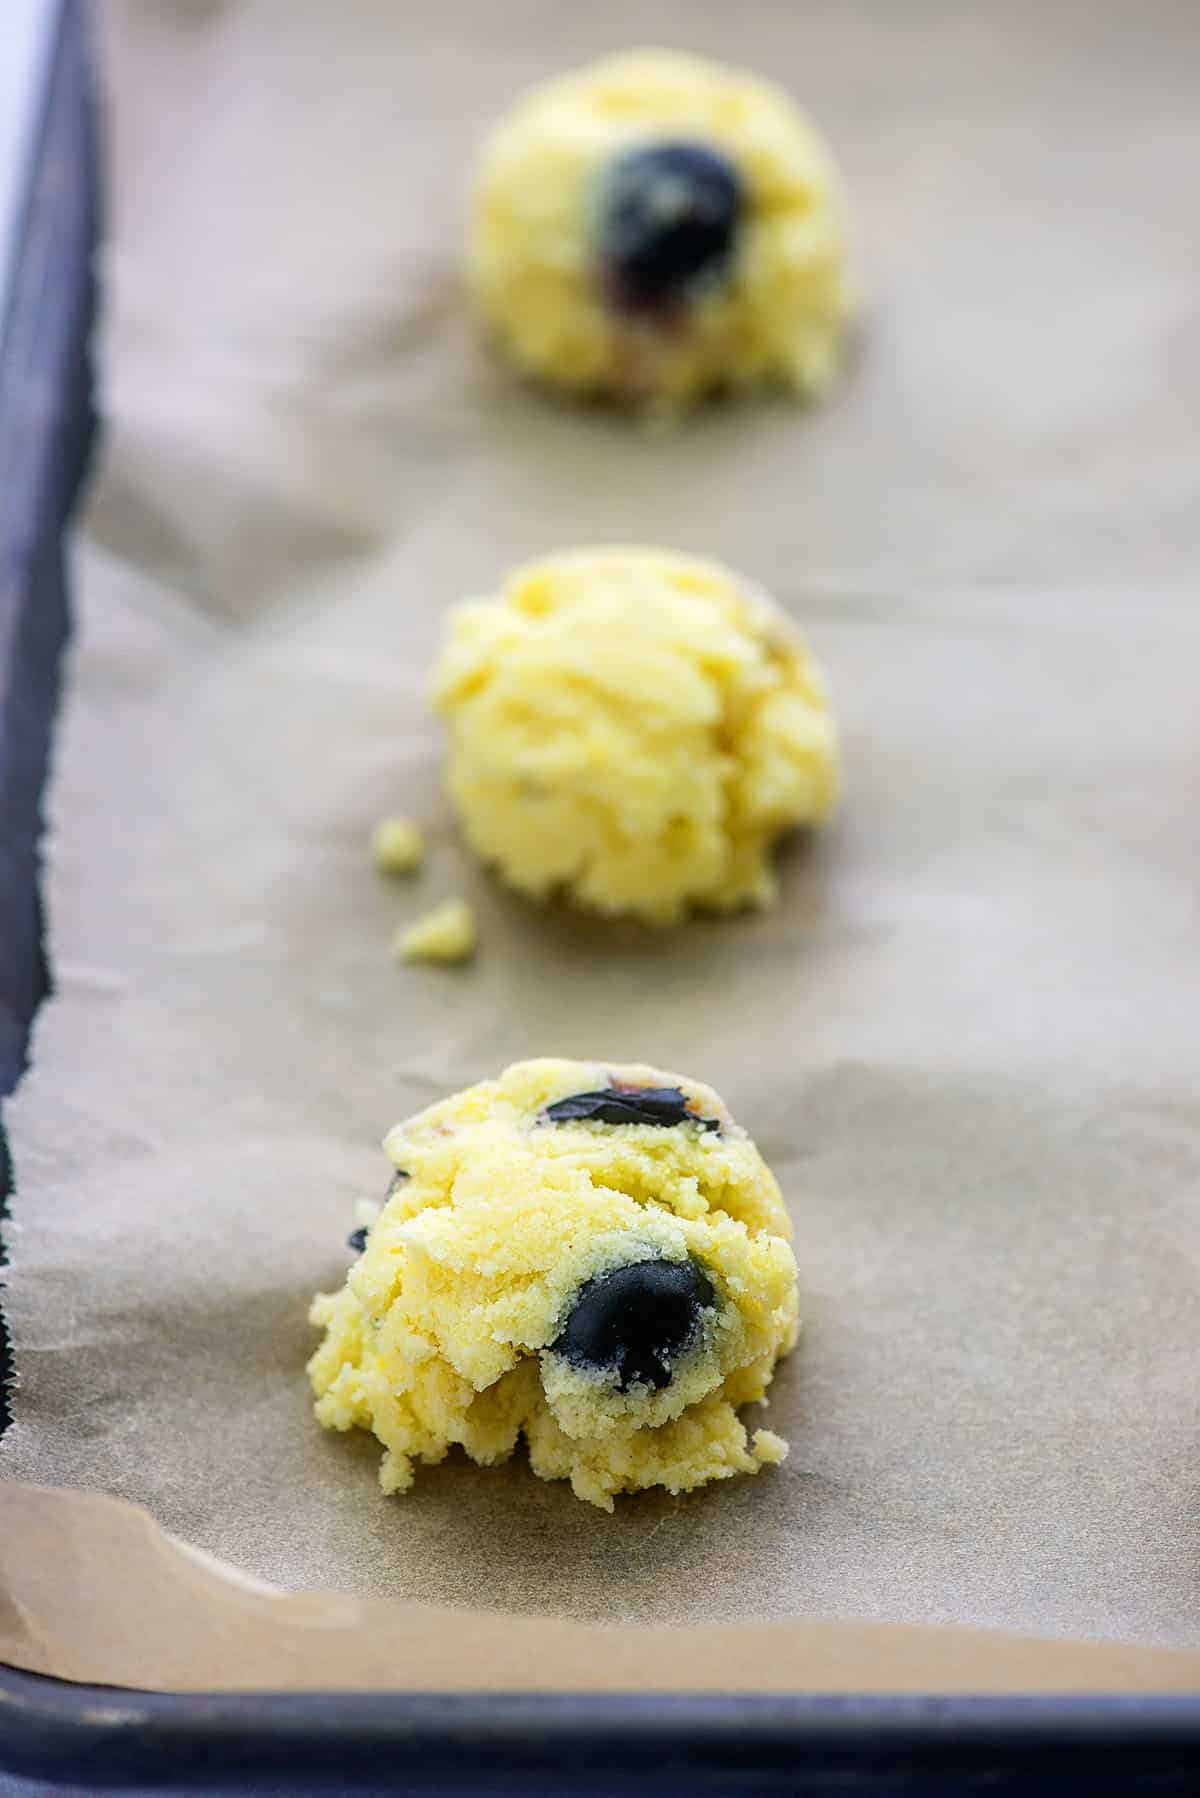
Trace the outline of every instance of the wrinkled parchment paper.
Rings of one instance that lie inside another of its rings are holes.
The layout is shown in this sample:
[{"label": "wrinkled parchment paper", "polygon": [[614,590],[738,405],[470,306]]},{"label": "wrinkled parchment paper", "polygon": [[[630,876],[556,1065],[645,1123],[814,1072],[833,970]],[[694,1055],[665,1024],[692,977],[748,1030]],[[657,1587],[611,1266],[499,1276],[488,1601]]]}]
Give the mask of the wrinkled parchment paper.
[{"label": "wrinkled parchment paper", "polygon": [[[804,5],[543,5],[125,4],[100,15],[110,101],[104,469],[76,564],[81,616],[51,798],[51,948],[57,983],[11,1116],[18,1180],[7,1299],[21,1381],[0,1474],[134,1499],[180,1540],[294,1592],[317,1586],[450,1607],[646,1623],[808,1618],[986,1626],[1052,1636],[1200,1646],[1197,1480],[1200,1313],[1200,615],[1200,370],[1196,222],[1181,175],[1200,147],[1193,78],[1200,20],[1186,4]],[[602,1516],[517,1464],[487,1471],[452,1457],[399,1501],[378,1494],[375,1445],[318,1431],[303,1378],[308,1294],[340,1282],[355,1197],[383,1195],[385,1128],[442,1093],[531,1053],[637,1058],[692,1070],[721,1089],[777,1170],[795,1216],[806,1331],[765,1419],[792,1439],[787,1467],[678,1500],[652,1493]],[[720,556],[775,590],[828,666],[845,731],[848,798],[834,829],[787,854],[779,909],[660,935],[527,907],[466,861],[438,791],[439,738],[421,693],[445,608],[524,556],[577,542],[644,539]],[[855,210],[870,311],[857,366],[824,408],[716,410],[667,436],[557,407],[518,387],[475,346],[456,283],[463,186],[477,132],[526,83],[580,57],[651,36],[771,69],[811,103],[840,157]],[[453,972],[390,965],[393,926],[460,890],[479,908],[479,962]],[[391,808],[430,825],[429,866],[413,885],[382,884],[364,852],[369,826]]]},{"label": "wrinkled parchment paper", "polygon": [[170,1690],[311,1690],[673,1692],[773,1693],[1114,1691],[1189,1692],[1200,1686],[1200,1653],[1138,1645],[1037,1639],[993,1631],[796,1618],[773,1622],[625,1625],[435,1608],[378,1594],[286,1593],[245,1577],[163,1533],[146,1512],[102,1495],[0,1483],[0,1660],[86,1683]]}]

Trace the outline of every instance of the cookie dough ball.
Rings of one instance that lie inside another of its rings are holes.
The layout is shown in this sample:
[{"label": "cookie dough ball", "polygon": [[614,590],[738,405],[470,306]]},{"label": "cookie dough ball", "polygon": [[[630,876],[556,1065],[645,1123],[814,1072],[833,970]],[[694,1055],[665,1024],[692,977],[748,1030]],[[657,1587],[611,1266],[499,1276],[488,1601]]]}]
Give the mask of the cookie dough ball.
[{"label": "cookie dough ball", "polygon": [[747,74],[683,54],[646,50],[614,57],[536,89],[498,126],[484,148],[476,186],[468,272],[480,312],[500,345],[523,372],[571,392],[679,407],[715,389],[743,389],[770,384],[815,394],[836,374],[850,303],[838,193],[829,156],[814,130],[780,89]]},{"label": "cookie dough ball", "polygon": [[796,1271],[780,1189],[751,1141],[708,1087],[649,1067],[539,1060],[520,1064],[421,1113],[389,1134],[384,1147],[397,1168],[390,1194],[340,1292],[316,1298],[310,1316],[326,1335],[308,1366],[322,1425],[372,1430],[385,1448],[379,1479],[386,1492],[407,1490],[417,1461],[436,1463],[457,1443],[481,1465],[507,1459],[523,1435],[537,1476],[570,1480],[576,1495],[611,1511],[614,1494],[658,1485],[677,1493],[782,1459],[787,1447],[769,1430],[748,1438],[737,1409],[763,1398],[778,1360],[797,1335]]},{"label": "cookie dough ball", "polygon": [[435,675],[434,698],[449,732],[448,787],[471,845],[521,891],[540,897],[558,889],[587,907],[661,923],[677,920],[690,905],[722,910],[771,902],[776,888],[768,860],[772,841],[791,826],[816,824],[830,811],[836,792],[835,733],[824,684],[802,641],[768,600],[718,565],[655,550],[613,548],[566,553],[518,570],[495,598],[458,607]]}]

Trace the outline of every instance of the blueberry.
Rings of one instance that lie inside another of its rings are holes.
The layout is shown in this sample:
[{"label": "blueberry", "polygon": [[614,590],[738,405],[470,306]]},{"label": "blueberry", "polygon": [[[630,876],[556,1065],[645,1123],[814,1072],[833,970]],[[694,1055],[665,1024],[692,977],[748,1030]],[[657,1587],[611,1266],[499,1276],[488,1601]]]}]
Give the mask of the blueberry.
[{"label": "blueberry", "polygon": [[705,1271],[694,1261],[673,1262],[653,1258],[616,1268],[586,1283],[577,1295],[561,1333],[550,1348],[575,1367],[611,1373],[620,1392],[639,1382],[659,1391],[671,1381],[673,1363],[697,1334],[702,1309],[715,1305],[715,1289]]},{"label": "blueberry", "polygon": [[719,1120],[699,1116],[688,1108],[687,1098],[680,1088],[610,1087],[569,1096],[548,1106],[543,1115],[548,1122],[557,1123],[585,1120],[596,1120],[612,1124],[644,1124],[667,1127],[689,1122],[698,1124],[705,1131],[719,1131]]},{"label": "blueberry", "polygon": [[604,173],[598,220],[599,252],[605,280],[614,304],[631,312],[660,313],[672,310],[696,286],[722,275],[731,259],[744,197],[743,183],[736,168],[723,154],[699,142],[669,141],[631,149],[615,159]]},{"label": "blueberry", "polygon": [[347,1246],[357,1254],[361,1254],[365,1248],[368,1234],[367,1226],[360,1226],[351,1233],[347,1239]]},{"label": "blueberry", "polygon": [[410,1176],[407,1170],[398,1167],[393,1173],[389,1182],[386,1195],[389,1199],[401,1186],[407,1182]]}]

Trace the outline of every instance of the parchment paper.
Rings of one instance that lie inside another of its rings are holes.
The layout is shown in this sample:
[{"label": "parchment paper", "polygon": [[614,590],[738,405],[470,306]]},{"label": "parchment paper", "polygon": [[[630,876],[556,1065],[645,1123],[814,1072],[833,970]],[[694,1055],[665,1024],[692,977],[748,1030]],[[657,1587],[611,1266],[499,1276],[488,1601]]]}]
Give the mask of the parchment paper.
[{"label": "parchment paper", "polygon": [[1124,1691],[1188,1692],[1200,1686],[1200,1653],[1138,1645],[1053,1641],[955,1628],[815,1620],[633,1626],[439,1609],[378,1594],[286,1593],[245,1577],[161,1532],[145,1512],[101,1495],[0,1483],[0,1658],[34,1671],[90,1683],[168,1690],[324,1690],[638,1692],[645,1691],[745,1693]]},{"label": "parchment paper", "polygon": [[[134,1499],[179,1539],[292,1591],[321,1587],[479,1610],[646,1623],[812,1618],[987,1626],[1043,1635],[1199,1646],[1196,1342],[1200,1336],[1200,992],[1197,225],[1184,175],[1199,148],[1193,81],[1200,22],[1187,4],[804,5],[486,6],[127,4],[101,14],[110,100],[104,474],[76,568],[82,615],[51,800],[51,950],[57,980],[12,1117],[18,1184],[6,1299],[21,1380],[0,1473]],[[517,1464],[487,1471],[452,1457],[400,1501],[378,1494],[375,1445],[318,1431],[303,1378],[308,1294],[342,1278],[354,1198],[383,1194],[382,1132],[416,1106],[531,1052],[644,1059],[693,1070],[722,1090],[778,1172],[795,1216],[806,1332],[766,1415],[793,1443],[787,1467],[678,1500],[647,1494],[605,1518]],[[779,910],[658,935],[526,907],[467,862],[438,792],[439,741],[421,692],[445,608],[526,555],[579,542],[645,539],[721,556],[775,590],[829,668],[844,728],[849,791],[839,824],[786,857]],[[476,348],[455,283],[463,182],[478,130],[527,82],[586,55],[651,36],[768,68],[809,101],[840,156],[859,225],[870,318],[856,369],[825,408],[716,410],[666,437],[551,404],[517,387]],[[480,912],[479,962],[455,972],[390,966],[393,925],[462,890]],[[428,821],[431,860],[412,887],[380,883],[364,853],[369,825],[388,808]]]}]

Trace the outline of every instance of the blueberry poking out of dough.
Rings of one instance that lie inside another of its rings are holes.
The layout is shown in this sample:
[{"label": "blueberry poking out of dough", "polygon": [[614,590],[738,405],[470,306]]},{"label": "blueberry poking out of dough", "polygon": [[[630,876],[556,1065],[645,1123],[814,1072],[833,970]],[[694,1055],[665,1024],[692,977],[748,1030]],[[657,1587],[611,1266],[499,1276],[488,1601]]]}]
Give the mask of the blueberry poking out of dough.
[{"label": "blueberry poking out of dough", "polygon": [[547,1121],[554,1123],[593,1120],[614,1124],[644,1124],[666,1127],[691,1122],[708,1131],[720,1130],[719,1119],[700,1117],[690,1110],[682,1089],[675,1087],[648,1088],[625,1087],[609,1087],[568,1096],[548,1106],[544,1114]]},{"label": "blueberry poking out of dough", "polygon": [[598,227],[599,247],[604,276],[614,303],[628,312],[661,313],[674,309],[695,287],[720,277],[730,263],[743,202],[743,184],[736,168],[724,155],[699,141],[661,142],[629,150],[615,159],[604,174]]},{"label": "blueberry poking out of dough", "polygon": [[576,1367],[613,1374],[619,1391],[639,1383],[661,1391],[671,1380],[673,1363],[696,1336],[702,1310],[716,1304],[713,1284],[697,1262],[652,1259],[616,1268],[586,1283],[580,1292],[551,1350]]},{"label": "blueberry poking out of dough", "polygon": [[359,1226],[347,1237],[347,1245],[355,1254],[361,1254],[366,1246],[368,1231],[366,1226]]}]

